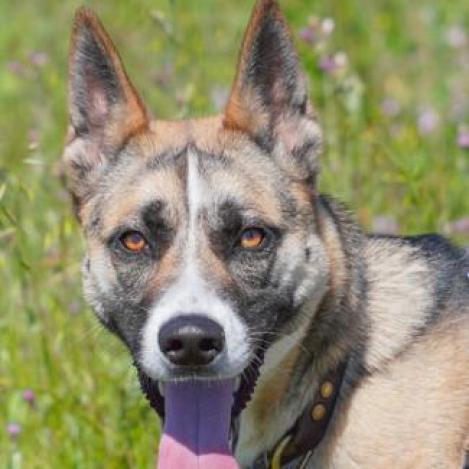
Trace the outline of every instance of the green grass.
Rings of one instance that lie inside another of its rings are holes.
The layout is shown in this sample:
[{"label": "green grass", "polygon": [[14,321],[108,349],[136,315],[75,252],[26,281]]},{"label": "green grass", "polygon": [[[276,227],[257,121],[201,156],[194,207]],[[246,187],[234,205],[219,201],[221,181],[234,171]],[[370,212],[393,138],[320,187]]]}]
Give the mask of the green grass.
[{"label": "green grass", "polygon": [[[81,238],[63,187],[57,177],[57,166],[66,127],[66,61],[70,26],[77,0],[1,1],[0,12],[0,468],[50,468],[152,467],[158,443],[158,422],[141,395],[128,356],[119,342],[101,329],[81,299],[80,280]],[[338,196],[356,211],[358,219],[369,229],[378,216],[392,217],[404,234],[432,231],[449,232],[459,243],[468,244],[468,233],[451,233],[452,222],[469,216],[469,152],[457,147],[458,127],[469,124],[469,46],[451,47],[446,39],[451,27],[460,26],[469,35],[469,3],[465,0],[410,2],[406,0],[330,0],[318,2],[292,0],[282,2],[295,33],[305,26],[310,15],[335,18],[336,29],[326,42],[314,48],[298,39],[301,58],[311,79],[311,94],[327,133],[321,188]],[[238,45],[252,2],[247,0],[118,0],[87,2],[97,10],[116,41],[132,77],[157,117],[198,116],[215,110],[214,96],[224,94],[233,76]],[[333,76],[318,69],[320,57],[343,50],[348,55],[348,67]],[[437,127],[425,136],[419,132],[417,121],[423,107],[433,108],[440,118]],[[21,434],[15,439],[7,435],[6,426],[13,422],[21,424]],[[24,389],[33,389],[37,397],[33,407],[21,397]],[[396,116],[382,113],[383,100],[400,109]]]}]

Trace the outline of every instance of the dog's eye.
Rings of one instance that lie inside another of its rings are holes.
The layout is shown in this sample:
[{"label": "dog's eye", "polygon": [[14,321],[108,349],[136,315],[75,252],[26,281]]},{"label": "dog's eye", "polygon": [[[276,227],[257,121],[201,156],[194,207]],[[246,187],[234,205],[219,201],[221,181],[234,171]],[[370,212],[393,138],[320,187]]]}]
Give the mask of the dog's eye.
[{"label": "dog's eye", "polygon": [[244,249],[253,249],[260,248],[264,242],[266,237],[266,233],[263,229],[259,228],[246,228],[241,234],[239,241],[240,246]]},{"label": "dog's eye", "polygon": [[142,234],[136,231],[130,231],[125,233],[120,237],[120,241],[124,248],[131,252],[136,253],[140,252],[147,246],[147,242]]}]

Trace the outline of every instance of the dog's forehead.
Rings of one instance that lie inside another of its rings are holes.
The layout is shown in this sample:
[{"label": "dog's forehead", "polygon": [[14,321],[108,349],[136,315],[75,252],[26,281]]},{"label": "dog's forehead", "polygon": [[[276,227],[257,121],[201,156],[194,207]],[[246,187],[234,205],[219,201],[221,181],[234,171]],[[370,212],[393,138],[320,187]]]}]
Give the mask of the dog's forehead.
[{"label": "dog's forehead", "polygon": [[275,224],[281,222],[285,195],[284,175],[261,149],[244,135],[224,130],[219,117],[191,121],[169,122],[159,121],[153,123],[149,132],[139,136],[129,143],[123,155],[122,162],[115,167],[103,189],[99,205],[105,231],[110,232],[116,227],[133,218],[147,206],[157,201],[162,202],[174,225],[179,225],[187,216],[191,206],[190,201],[195,197],[199,198],[197,208],[215,211],[226,202],[230,202]]}]

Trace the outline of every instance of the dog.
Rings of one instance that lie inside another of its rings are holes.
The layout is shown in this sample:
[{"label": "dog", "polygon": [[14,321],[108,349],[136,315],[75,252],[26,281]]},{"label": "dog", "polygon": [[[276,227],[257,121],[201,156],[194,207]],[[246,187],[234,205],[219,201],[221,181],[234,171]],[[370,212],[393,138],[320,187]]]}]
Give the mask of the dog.
[{"label": "dog", "polygon": [[85,297],[102,323],[125,343],[137,369],[143,391],[161,416],[170,419],[167,401],[171,383],[230,383],[229,446],[241,467],[376,468],[462,468],[469,439],[469,262],[463,251],[436,234],[407,237],[367,234],[339,202],[316,191],[322,136],[318,119],[309,101],[307,85],[285,20],[275,0],[258,0],[244,38],[234,84],[224,112],[217,116],[173,122],[153,120],[129,78],[113,44],[93,11],[81,8],[75,16],[69,60],[69,105],[70,125],[62,160],[63,170],[87,244],[83,270]]}]

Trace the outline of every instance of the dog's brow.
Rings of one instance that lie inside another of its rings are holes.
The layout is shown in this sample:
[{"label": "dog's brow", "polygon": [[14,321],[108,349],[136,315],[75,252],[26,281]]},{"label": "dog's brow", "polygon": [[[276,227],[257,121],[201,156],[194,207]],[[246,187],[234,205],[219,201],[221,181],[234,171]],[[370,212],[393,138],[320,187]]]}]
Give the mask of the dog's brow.
[{"label": "dog's brow", "polygon": [[185,148],[171,149],[163,152],[152,156],[148,160],[146,164],[146,169],[151,170],[157,170],[169,167],[174,165],[181,161],[182,156],[186,154],[187,151],[187,147],[183,147]]},{"label": "dog's brow", "polygon": [[167,205],[166,202],[159,199],[157,199],[148,203],[141,209],[141,217],[144,223],[150,231],[158,230],[165,222],[165,218],[163,212]]}]

